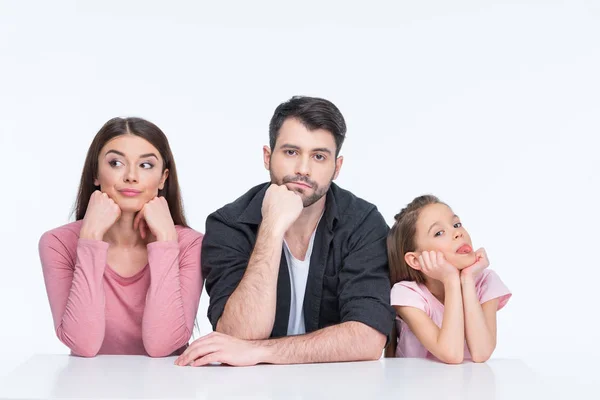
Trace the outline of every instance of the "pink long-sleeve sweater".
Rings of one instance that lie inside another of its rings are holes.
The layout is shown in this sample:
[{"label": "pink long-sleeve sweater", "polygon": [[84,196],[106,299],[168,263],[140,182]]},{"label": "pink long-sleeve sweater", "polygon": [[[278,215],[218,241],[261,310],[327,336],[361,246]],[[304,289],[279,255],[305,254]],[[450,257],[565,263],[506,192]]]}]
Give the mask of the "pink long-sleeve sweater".
[{"label": "pink long-sleeve sweater", "polygon": [[57,336],[76,355],[90,357],[100,354],[120,354],[147,355],[158,357],[182,353],[191,337],[203,282],[200,260],[200,252],[203,235],[189,228],[176,226],[178,241],[148,243],[148,264],[134,276],[122,277],[107,265],[107,254],[109,246],[106,242],[79,238],[82,220],[52,230],[43,234],[39,243],[39,250],[46,287]]}]

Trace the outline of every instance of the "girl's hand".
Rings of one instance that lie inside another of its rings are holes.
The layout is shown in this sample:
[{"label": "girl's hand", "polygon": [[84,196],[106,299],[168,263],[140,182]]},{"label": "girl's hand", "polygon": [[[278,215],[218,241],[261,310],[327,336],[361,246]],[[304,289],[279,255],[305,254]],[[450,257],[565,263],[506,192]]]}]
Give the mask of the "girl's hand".
[{"label": "girl's hand", "polygon": [[119,218],[121,214],[121,209],[107,194],[97,190],[92,193],[88,205],[83,221],[82,227],[80,231],[80,238],[98,240],[103,240],[104,235]]},{"label": "girl's hand", "polygon": [[178,238],[174,223],[170,213],[167,201],[164,197],[156,197],[145,204],[143,208],[139,211],[134,220],[134,229],[139,229],[143,239],[145,239],[148,234],[147,229],[159,241],[176,241]]},{"label": "girl's hand", "polygon": [[472,265],[466,268],[461,271],[461,278],[471,278],[476,276],[482,272],[486,268],[489,266],[489,260],[486,252],[484,248],[481,248],[476,251],[476,262]]},{"label": "girl's hand", "polygon": [[450,281],[459,277],[458,269],[447,261],[442,252],[428,251],[424,251],[418,258],[421,271],[430,278],[440,281],[445,284],[445,283]]}]

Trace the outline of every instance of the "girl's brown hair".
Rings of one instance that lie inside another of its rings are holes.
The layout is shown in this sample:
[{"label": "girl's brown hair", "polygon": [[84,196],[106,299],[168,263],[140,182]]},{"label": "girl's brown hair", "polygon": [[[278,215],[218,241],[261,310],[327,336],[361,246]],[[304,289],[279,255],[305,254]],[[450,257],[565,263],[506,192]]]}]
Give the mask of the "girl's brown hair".
[{"label": "girl's brown hair", "polygon": [[[412,281],[425,284],[425,275],[420,271],[414,269],[407,264],[404,257],[406,253],[416,251],[415,237],[416,233],[416,224],[421,210],[428,205],[443,203],[436,197],[432,195],[423,195],[416,198],[397,214],[395,216],[395,222],[388,234],[387,241],[387,247],[389,266],[390,280],[391,286],[402,281]],[[398,332],[394,323],[390,342],[385,351],[385,357],[394,357],[396,349]]]},{"label": "girl's brown hair", "polygon": [[100,152],[106,143],[115,137],[126,134],[136,135],[150,142],[159,152],[163,160],[163,171],[168,168],[169,174],[163,189],[158,191],[158,196],[164,197],[167,201],[173,221],[176,225],[188,227],[185,219],[175,163],[167,138],[163,132],[154,124],[141,118],[117,118],[107,121],[95,136],[88,150],[81,177],[75,208],[76,221],[84,218],[90,198],[93,192],[99,189],[94,183],[98,170],[98,159]]}]

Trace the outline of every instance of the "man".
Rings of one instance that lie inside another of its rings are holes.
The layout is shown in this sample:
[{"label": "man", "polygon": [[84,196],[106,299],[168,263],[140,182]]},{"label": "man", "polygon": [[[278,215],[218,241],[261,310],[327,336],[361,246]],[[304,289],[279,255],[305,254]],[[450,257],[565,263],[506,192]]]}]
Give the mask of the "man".
[{"label": "man", "polygon": [[389,300],[390,289],[386,248],[387,225],[376,207],[333,184],[341,169],[343,160],[339,153],[347,131],[344,118],[336,106],[323,98],[294,97],[276,108],[270,124],[270,146],[263,147],[264,165],[270,171],[271,183],[256,186],[232,203],[208,216],[201,256],[207,291],[210,297],[208,315],[215,332],[196,340],[175,362],[179,365],[204,365],[217,362],[233,365],[278,364],[365,360],[379,359],[394,322],[394,313]]}]

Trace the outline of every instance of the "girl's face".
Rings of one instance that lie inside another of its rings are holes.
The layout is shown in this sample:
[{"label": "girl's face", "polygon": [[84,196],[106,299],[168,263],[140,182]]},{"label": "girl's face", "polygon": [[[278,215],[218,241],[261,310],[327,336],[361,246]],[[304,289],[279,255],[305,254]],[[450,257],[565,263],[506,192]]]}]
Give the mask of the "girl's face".
[{"label": "girl's face", "polygon": [[138,136],[130,134],[123,134],[107,142],[100,152],[98,162],[98,175],[94,182],[95,186],[100,186],[100,190],[105,193],[120,207],[123,212],[137,212],[149,201],[156,197],[159,190],[163,188],[168,175],[168,170],[163,171],[163,160],[158,150],[148,141]]},{"label": "girl's face", "polygon": [[416,257],[418,257],[422,251],[438,251],[443,253],[447,261],[460,270],[473,265],[476,261],[476,256],[472,248],[471,238],[466,230],[462,225],[459,218],[447,205],[438,203],[439,204],[430,204],[422,209],[417,220],[415,241],[416,247]]}]

